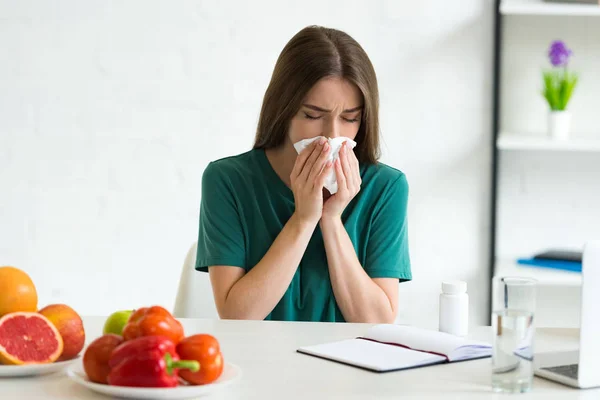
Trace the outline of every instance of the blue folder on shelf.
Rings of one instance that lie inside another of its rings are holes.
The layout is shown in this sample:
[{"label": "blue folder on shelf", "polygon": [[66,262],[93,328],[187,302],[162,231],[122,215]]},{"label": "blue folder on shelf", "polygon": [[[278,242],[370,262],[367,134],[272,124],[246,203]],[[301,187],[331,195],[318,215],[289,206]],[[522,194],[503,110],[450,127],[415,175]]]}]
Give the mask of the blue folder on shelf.
[{"label": "blue folder on shelf", "polygon": [[528,258],[520,258],[516,260],[518,264],[536,267],[544,268],[555,269],[574,272],[582,272],[582,263],[577,261],[555,260],[542,259]]}]

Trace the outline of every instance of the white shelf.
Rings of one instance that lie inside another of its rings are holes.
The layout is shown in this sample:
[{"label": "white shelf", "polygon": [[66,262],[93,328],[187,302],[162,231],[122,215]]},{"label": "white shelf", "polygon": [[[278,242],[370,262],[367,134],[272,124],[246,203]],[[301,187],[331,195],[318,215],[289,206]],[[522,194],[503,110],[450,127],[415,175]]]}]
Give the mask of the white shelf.
[{"label": "white shelf", "polygon": [[592,152],[600,152],[600,134],[598,135],[599,139],[583,139],[555,140],[543,135],[536,135],[518,134],[510,132],[501,131],[497,141],[497,147],[502,150],[525,150],[548,151]]},{"label": "white shelf", "polygon": [[581,286],[581,273],[575,272],[529,266],[518,264],[514,261],[505,259],[497,262],[494,276],[515,276],[533,278],[537,280],[539,286],[551,286],[576,287]]},{"label": "white shelf", "polygon": [[595,4],[562,3],[548,2],[541,0],[502,0],[500,7],[500,13],[506,15],[537,15],[560,16],[600,16],[600,5]]}]

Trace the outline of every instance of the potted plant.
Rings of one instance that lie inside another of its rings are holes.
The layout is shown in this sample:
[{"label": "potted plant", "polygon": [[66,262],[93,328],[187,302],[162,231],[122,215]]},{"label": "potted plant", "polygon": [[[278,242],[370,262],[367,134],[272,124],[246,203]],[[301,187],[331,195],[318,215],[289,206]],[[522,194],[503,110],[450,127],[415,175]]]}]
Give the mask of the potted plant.
[{"label": "potted plant", "polygon": [[543,71],[544,87],[542,93],[549,106],[548,128],[550,136],[555,139],[563,140],[568,139],[570,127],[571,115],[567,108],[569,101],[578,82],[578,74],[569,70],[568,65],[572,52],[563,41],[557,40],[552,42],[548,50],[548,57],[552,68]]}]

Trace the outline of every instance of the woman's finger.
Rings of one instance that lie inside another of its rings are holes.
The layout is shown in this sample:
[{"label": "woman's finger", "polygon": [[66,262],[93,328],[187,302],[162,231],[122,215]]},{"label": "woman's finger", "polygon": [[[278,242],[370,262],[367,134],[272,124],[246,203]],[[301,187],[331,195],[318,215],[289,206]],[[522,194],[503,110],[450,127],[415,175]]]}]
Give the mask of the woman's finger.
[{"label": "woman's finger", "polygon": [[326,179],[333,166],[333,165],[332,161],[327,161],[327,162],[324,167],[319,176],[317,177],[316,184],[317,187],[321,188],[323,187],[325,183],[325,179]]},{"label": "woman's finger", "polygon": [[351,167],[353,173],[352,174],[354,181],[355,186],[357,191],[361,189],[360,188],[362,181],[360,175],[360,168],[358,160],[355,154],[350,147],[348,147],[347,152],[349,156],[349,160]]},{"label": "woman's finger", "polygon": [[316,141],[318,143],[315,149],[306,162],[300,174],[299,178],[301,182],[306,183],[308,182],[308,179],[314,165],[317,161],[321,155],[325,145],[326,141],[320,139]]},{"label": "woman's finger", "polygon": [[316,181],[319,176],[323,170],[327,162],[327,158],[329,154],[330,147],[328,143],[326,143],[322,146],[322,150],[320,155],[315,162],[312,167],[309,175],[307,179],[307,183],[317,183]]},{"label": "woman's finger", "polygon": [[303,182],[305,182],[312,167],[312,165],[321,153],[322,148],[323,144],[323,139],[320,139],[313,142],[313,148],[311,152],[307,157],[307,158],[300,168],[297,171],[297,175],[299,179]]},{"label": "woman's finger", "polygon": [[348,155],[349,149],[345,144],[342,150],[342,154],[340,158],[342,170],[345,177],[346,188],[350,189],[352,185],[353,181],[353,175]]},{"label": "woman's finger", "polygon": [[338,193],[342,190],[347,190],[347,183],[346,178],[344,174],[342,165],[342,161],[341,161],[343,157],[341,157],[336,160],[335,164],[335,168],[337,180],[338,188]]},{"label": "woman's finger", "polygon": [[296,160],[293,169],[290,176],[295,178],[299,176],[303,169],[308,159],[312,154],[318,146],[318,141],[315,141],[301,151]]},{"label": "woman's finger", "polygon": [[358,170],[359,164],[357,157],[353,150],[348,145],[347,151],[349,159],[350,162],[353,168],[353,169]]}]

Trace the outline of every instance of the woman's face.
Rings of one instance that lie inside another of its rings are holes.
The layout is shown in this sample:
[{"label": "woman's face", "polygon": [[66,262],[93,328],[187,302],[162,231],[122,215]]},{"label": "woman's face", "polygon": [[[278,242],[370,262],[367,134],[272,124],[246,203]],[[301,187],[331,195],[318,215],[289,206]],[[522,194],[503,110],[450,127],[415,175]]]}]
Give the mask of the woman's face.
[{"label": "woman's face", "polygon": [[330,77],[322,79],[315,84],[308,93],[296,115],[292,118],[288,135],[292,144],[302,140],[322,136],[329,138],[346,137],[354,140],[360,127],[363,105],[362,95],[359,89],[353,84],[339,77]]}]

